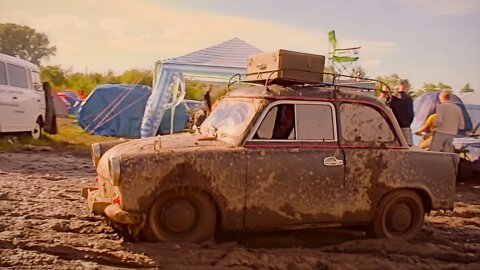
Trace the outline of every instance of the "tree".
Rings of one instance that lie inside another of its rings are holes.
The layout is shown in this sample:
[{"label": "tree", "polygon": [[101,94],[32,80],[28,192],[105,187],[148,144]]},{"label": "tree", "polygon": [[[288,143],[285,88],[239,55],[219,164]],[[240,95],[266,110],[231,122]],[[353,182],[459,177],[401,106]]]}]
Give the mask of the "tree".
[{"label": "tree", "polygon": [[423,94],[433,92],[440,90],[452,90],[452,87],[449,85],[439,82],[438,84],[428,83],[424,83],[423,87],[422,88],[412,92],[412,97],[417,97]]},{"label": "tree", "polygon": [[152,76],[152,72],[148,70],[136,69],[131,69],[126,71],[120,75],[120,81],[124,83],[137,84],[152,86],[152,82],[153,78]]},{"label": "tree", "polygon": [[58,65],[54,65],[56,66],[50,66],[40,67],[40,71],[42,80],[45,81],[49,81],[52,85],[53,88],[61,88],[65,86],[66,82],[66,75],[64,70]]},{"label": "tree", "polygon": [[[381,76],[377,76],[375,79],[382,82],[387,85],[391,89],[389,90],[394,91],[396,87],[399,83],[400,79],[399,75],[394,73],[394,74],[387,75]],[[382,89],[384,85],[380,83],[376,83],[375,88],[378,89]],[[411,84],[408,79],[404,79],[407,81],[408,88],[412,87],[411,86]]]},{"label": "tree", "polygon": [[472,92],[476,91],[475,90],[471,88],[469,83],[467,83],[461,90],[460,92],[465,93]]},{"label": "tree", "polygon": [[352,74],[350,74],[350,76],[364,78],[367,76],[366,73],[366,72],[359,64],[358,66],[352,69]]},{"label": "tree", "polygon": [[32,28],[25,26],[10,23],[2,24],[0,22],[0,52],[26,60],[39,65],[42,59],[55,55],[56,51],[56,46],[49,46],[50,43],[46,34],[37,32]]}]

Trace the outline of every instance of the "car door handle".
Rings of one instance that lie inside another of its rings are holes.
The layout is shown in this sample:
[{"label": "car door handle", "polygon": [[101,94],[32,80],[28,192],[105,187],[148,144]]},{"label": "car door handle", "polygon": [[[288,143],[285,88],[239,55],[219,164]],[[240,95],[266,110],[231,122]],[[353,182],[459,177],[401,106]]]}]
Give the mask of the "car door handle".
[{"label": "car door handle", "polygon": [[342,166],[343,164],[343,160],[339,159],[338,159],[334,156],[330,157],[328,157],[324,158],[324,165],[327,166]]}]

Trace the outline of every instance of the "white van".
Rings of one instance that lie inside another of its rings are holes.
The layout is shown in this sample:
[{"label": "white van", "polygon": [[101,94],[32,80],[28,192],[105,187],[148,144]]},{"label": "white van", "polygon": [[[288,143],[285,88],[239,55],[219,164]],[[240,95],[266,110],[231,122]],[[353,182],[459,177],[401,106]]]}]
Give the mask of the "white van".
[{"label": "white van", "polygon": [[45,117],[46,110],[45,95],[43,89],[38,66],[30,62],[0,53],[0,133],[9,132],[31,132],[33,138],[36,139],[40,138]]}]

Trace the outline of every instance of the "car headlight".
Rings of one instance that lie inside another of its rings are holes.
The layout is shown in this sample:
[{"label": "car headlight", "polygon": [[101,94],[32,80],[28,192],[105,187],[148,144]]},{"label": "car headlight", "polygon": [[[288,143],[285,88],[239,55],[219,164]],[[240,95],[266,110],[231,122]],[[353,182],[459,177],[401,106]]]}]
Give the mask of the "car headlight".
[{"label": "car headlight", "polygon": [[92,161],[94,166],[97,167],[98,164],[101,156],[101,150],[100,143],[95,143],[91,145],[91,151]]},{"label": "car headlight", "polygon": [[121,168],[120,170],[121,165],[121,161],[119,157],[111,157],[108,163],[110,178],[113,186],[118,186],[120,182],[120,178]]}]

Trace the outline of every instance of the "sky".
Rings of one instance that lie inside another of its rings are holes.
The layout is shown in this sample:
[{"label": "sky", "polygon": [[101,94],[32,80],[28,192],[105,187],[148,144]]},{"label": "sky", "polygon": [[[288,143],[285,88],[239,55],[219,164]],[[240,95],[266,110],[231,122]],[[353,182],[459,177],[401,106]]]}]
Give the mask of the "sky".
[{"label": "sky", "polygon": [[329,50],[328,31],[335,30],[339,47],[361,46],[359,62],[369,77],[383,76],[394,73],[411,81],[413,89],[418,89],[425,83],[447,83],[457,91],[467,84],[480,92],[480,0],[337,0],[333,1],[313,0],[282,1],[278,0],[88,0],[75,1],[55,0],[0,0],[0,23],[13,23],[27,25],[47,35],[52,45],[57,46],[57,54],[42,64],[57,65],[76,71],[103,72],[110,70],[118,73],[133,68],[153,69],[155,61],[176,57],[238,37],[264,51],[283,49],[327,55]]}]

